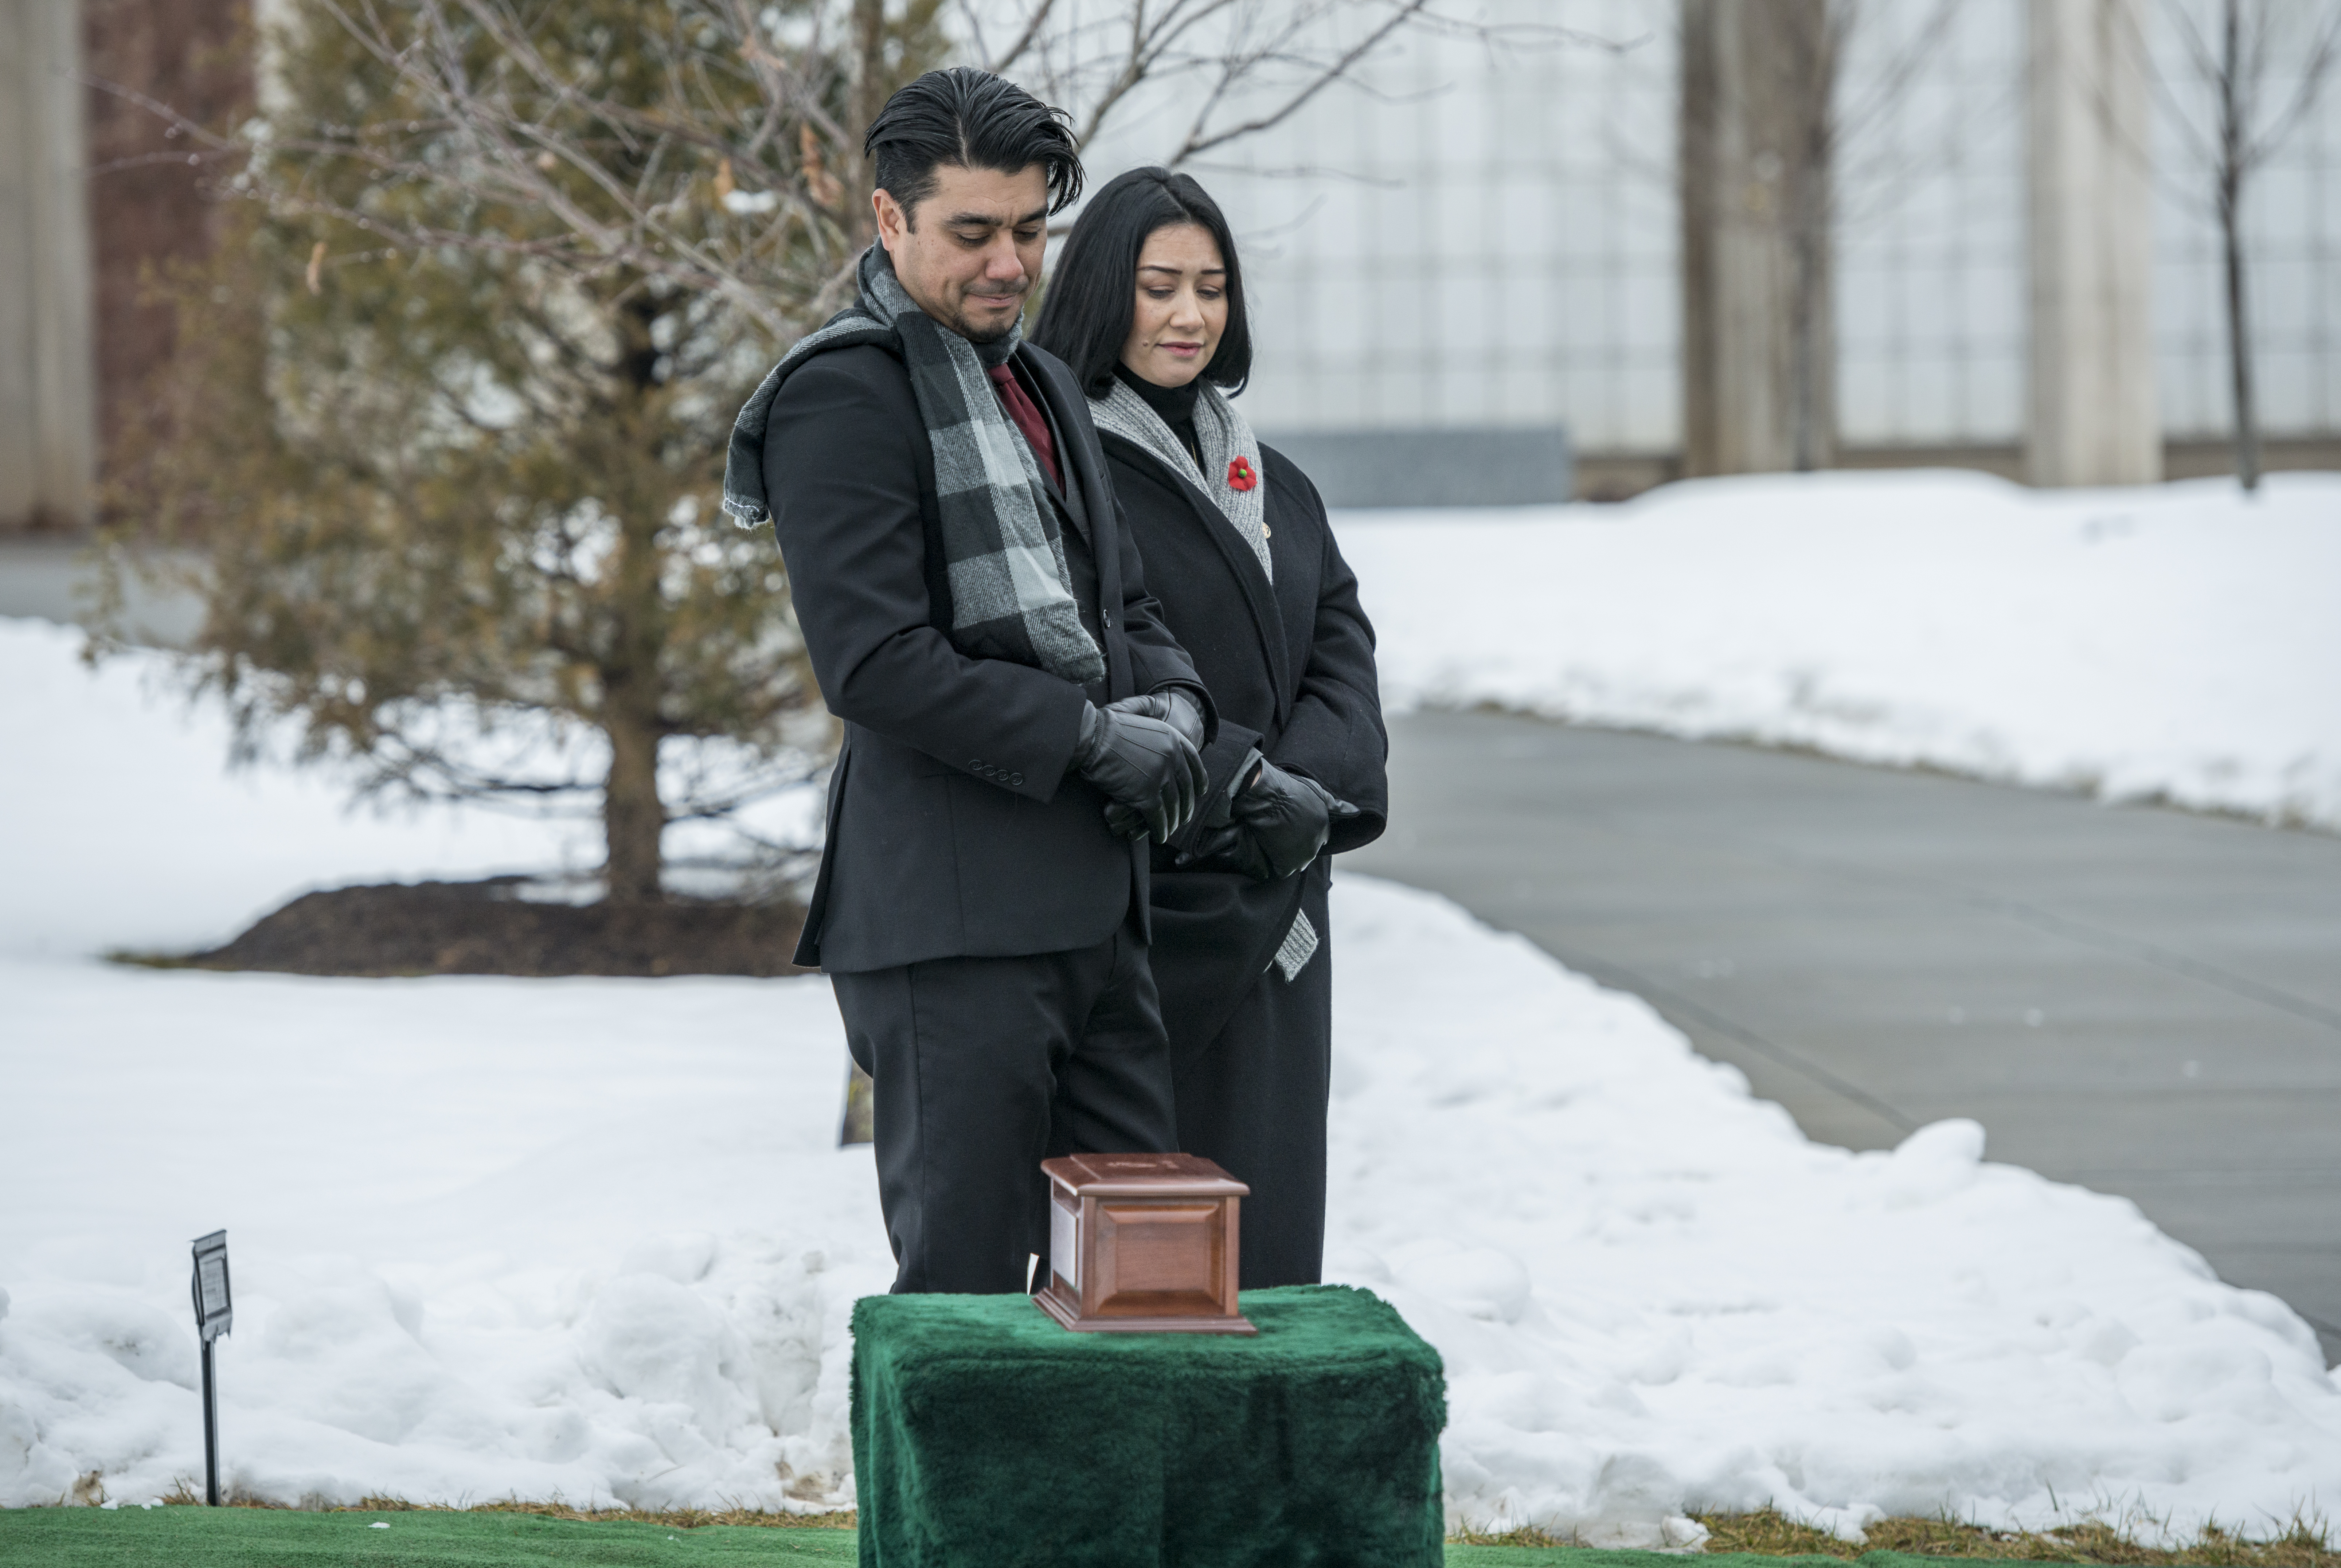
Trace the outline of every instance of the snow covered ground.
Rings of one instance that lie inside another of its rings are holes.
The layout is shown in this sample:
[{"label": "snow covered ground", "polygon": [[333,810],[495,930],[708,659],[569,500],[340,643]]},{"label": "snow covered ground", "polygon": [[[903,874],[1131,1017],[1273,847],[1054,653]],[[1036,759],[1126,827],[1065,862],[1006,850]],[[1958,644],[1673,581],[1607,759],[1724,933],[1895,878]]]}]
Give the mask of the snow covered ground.
[{"label": "snow covered ground", "polygon": [[1379,630],[1384,690],[1392,701],[1509,707],[1591,723],[1804,746],[1867,762],[1937,766],[1983,777],[2181,803],[2341,829],[2341,474],[2275,474],[2254,502],[2226,480],[2103,491],[2031,491],[1971,473],[1838,474],[1692,482],[1666,486],[1626,505],[1344,514],[1339,526]]},{"label": "snow covered ground", "polygon": [[300,891],[352,882],[599,864],[599,847],[574,824],[550,824],[485,811],[420,813],[349,806],[347,790],[331,770],[225,769],[230,727],[216,706],[191,710],[169,682],[164,660],[144,653],[106,661],[95,673],[79,663],[82,633],[44,621],[0,617],[0,954],[77,958],[110,949],[191,950],[224,942]]},{"label": "snow covered ground", "polygon": [[[224,1224],[236,1273],[237,1329],[219,1353],[231,1480],[274,1499],[535,1497],[809,1507],[851,1503],[844,1403],[849,1304],[891,1275],[866,1151],[832,1147],[844,1064],[833,1007],[821,980],[347,981],[115,969],[92,950],[216,938],[294,886],[350,877],[543,865],[564,849],[541,831],[492,819],[345,817],[324,782],[268,772],[223,781],[218,723],[147,695],[136,661],[85,674],[68,633],[0,622],[0,1505],[54,1501],[91,1472],[114,1501],[152,1498],[201,1467],[186,1239]],[[1346,877],[1336,889],[1337,1041],[1330,1253],[1335,1275],[1385,1293],[1446,1357],[1452,1410],[1444,1458],[1454,1521],[1540,1523],[1603,1542],[1685,1539],[1685,1509],[1776,1504],[1850,1531],[1884,1511],[2044,1524],[2078,1513],[2267,1529],[2341,1498],[2341,1393],[2305,1326],[2275,1299],[2226,1287],[2127,1203],[1981,1161],[1981,1128],[1938,1124],[1888,1155],[1818,1147],[1633,998],[1605,992],[1430,895]]]}]

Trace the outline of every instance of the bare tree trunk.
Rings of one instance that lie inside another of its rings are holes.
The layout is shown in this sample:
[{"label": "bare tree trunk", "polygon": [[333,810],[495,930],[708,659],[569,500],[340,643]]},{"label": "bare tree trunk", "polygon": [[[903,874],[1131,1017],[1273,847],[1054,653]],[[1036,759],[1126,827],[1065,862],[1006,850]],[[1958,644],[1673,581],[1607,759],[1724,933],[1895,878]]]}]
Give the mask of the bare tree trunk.
[{"label": "bare tree trunk", "polygon": [[1786,215],[1790,230],[1789,410],[1792,466],[1800,473],[1826,467],[1835,457],[1835,346],[1832,275],[1834,97],[1836,85],[1838,25],[1832,5],[1824,2],[1800,5],[1784,17],[1782,104],[1797,116],[1792,130],[1794,150],[1784,168]]},{"label": "bare tree trunk", "polygon": [[1826,465],[1827,434],[1820,424],[1824,398],[1820,384],[1831,368],[1826,362],[1828,334],[1822,315],[1822,274],[1826,237],[1812,232],[1817,225],[1808,215],[1799,212],[1795,220],[1797,230],[1790,247],[1793,259],[1789,323],[1789,385],[1788,400],[1790,418],[1791,465],[1796,472],[1811,472]]},{"label": "bare tree trunk", "polygon": [[2239,483],[2246,492],[2256,491],[2261,476],[2253,354],[2246,305],[2246,283],[2241,231],[2241,203],[2249,152],[2246,119],[2246,66],[2242,56],[2241,0],[2226,0],[2220,82],[2220,125],[2217,212],[2222,234],[2233,400],[2235,458]]},{"label": "bare tree trunk", "polygon": [[2238,203],[2224,195],[2219,211],[2224,242],[2227,324],[2231,355],[2235,456],[2238,478],[2245,491],[2256,491],[2261,477],[2261,455],[2256,398],[2254,352],[2249,335],[2245,263],[2242,247]]},{"label": "bare tree trunk", "polygon": [[[852,24],[858,66],[852,95],[848,135],[857,138],[864,135],[893,90],[886,66],[884,0],[854,0]],[[857,141],[852,149],[847,201],[855,249],[867,245],[874,236],[875,228],[872,200],[875,186],[874,168]]]},{"label": "bare tree trunk", "polygon": [[859,1064],[849,1058],[847,1082],[841,1118],[838,1145],[843,1147],[874,1143],[874,1081]]},{"label": "bare tree trunk", "polygon": [[619,904],[653,903],[662,898],[662,840],[666,819],[656,774],[662,727],[659,712],[659,650],[662,641],[655,517],[640,506],[629,509],[616,561],[615,658],[604,672],[601,722],[612,750],[604,799],[607,899]]},{"label": "bare tree trunk", "polygon": [[1830,0],[1683,0],[1680,126],[1683,315],[1684,472],[1690,475],[1825,467],[1833,458],[1836,424],[1832,267],[1834,205],[1831,185],[1836,26]]},{"label": "bare tree trunk", "polygon": [[603,725],[613,753],[604,801],[607,897],[613,904],[656,903],[662,896],[662,838],[665,821],[656,779],[658,736],[654,726],[643,723],[633,701],[620,702],[621,694],[613,692]]},{"label": "bare tree trunk", "polygon": [[1723,404],[1720,330],[1722,280],[1727,268],[1720,252],[1720,214],[1728,199],[1723,163],[1716,145],[1722,134],[1721,79],[1723,72],[1712,0],[1681,0],[1678,171],[1680,248],[1678,274],[1681,294],[1681,375],[1683,473],[1691,477],[1728,472],[1730,457],[1722,450]]},{"label": "bare tree trunk", "polygon": [[[666,641],[657,503],[653,497],[633,494],[621,482],[607,500],[617,514],[619,537],[611,564],[610,638],[602,673],[601,724],[612,749],[604,800],[606,898],[619,904],[655,903],[662,896],[662,843],[666,818],[659,790],[657,764],[661,735],[661,651]],[[648,403],[657,383],[660,355],[652,337],[653,305],[639,294],[617,314],[621,342],[616,393],[628,403],[632,415],[624,426],[636,442],[655,444],[662,421]]]}]

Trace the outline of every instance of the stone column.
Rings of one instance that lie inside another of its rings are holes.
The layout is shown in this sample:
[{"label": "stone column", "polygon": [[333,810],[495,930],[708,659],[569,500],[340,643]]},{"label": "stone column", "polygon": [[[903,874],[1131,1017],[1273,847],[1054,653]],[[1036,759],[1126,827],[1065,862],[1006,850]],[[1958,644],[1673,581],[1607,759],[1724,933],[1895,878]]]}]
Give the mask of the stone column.
[{"label": "stone column", "polygon": [[78,5],[74,0],[0,0],[0,528],[77,526],[90,522],[95,444],[91,269]]},{"label": "stone column", "polygon": [[2030,404],[2026,439],[2026,474],[2035,485],[2150,484],[2161,477],[2161,446],[2151,334],[2153,222],[2150,158],[2152,116],[2139,0],[2028,0]]},{"label": "stone column", "polygon": [[1830,107],[1836,63],[1828,0],[1682,0],[1679,142],[1685,474],[1696,475],[1826,466],[1834,454],[1836,406],[1832,284]]}]

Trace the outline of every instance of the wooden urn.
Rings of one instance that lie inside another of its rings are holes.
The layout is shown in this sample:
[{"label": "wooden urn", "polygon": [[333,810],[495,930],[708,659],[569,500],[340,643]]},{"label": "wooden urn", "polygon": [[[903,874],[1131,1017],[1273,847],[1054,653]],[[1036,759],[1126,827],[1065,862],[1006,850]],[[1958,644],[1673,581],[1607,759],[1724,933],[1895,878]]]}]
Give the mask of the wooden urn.
[{"label": "wooden urn", "polygon": [[1250,1189],[1209,1160],[1181,1154],[1089,1154],[1046,1160],[1041,1167],[1050,1180],[1051,1216],[1050,1279],[1035,1299],[1063,1326],[1076,1331],[1253,1333],[1258,1331],[1238,1310],[1240,1202]]}]

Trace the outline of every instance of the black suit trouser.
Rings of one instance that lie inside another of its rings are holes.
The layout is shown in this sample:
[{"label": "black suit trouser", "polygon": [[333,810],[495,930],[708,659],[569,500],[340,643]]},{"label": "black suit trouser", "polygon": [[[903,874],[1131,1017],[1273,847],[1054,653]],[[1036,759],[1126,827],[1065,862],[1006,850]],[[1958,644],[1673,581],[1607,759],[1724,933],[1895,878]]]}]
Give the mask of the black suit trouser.
[{"label": "black suit trouser", "polygon": [[853,1058],[873,1079],[873,1134],[882,1205],[898,1269],[894,1292],[1006,1293],[1025,1290],[1028,1256],[1046,1251],[1046,1183],[1038,1167],[1043,1158],[1081,1152],[1171,1152],[1177,1148],[1169,1049],[1143,939],[1128,919],[1108,940],[1088,948],[1028,956],[947,958],[831,977]]}]

